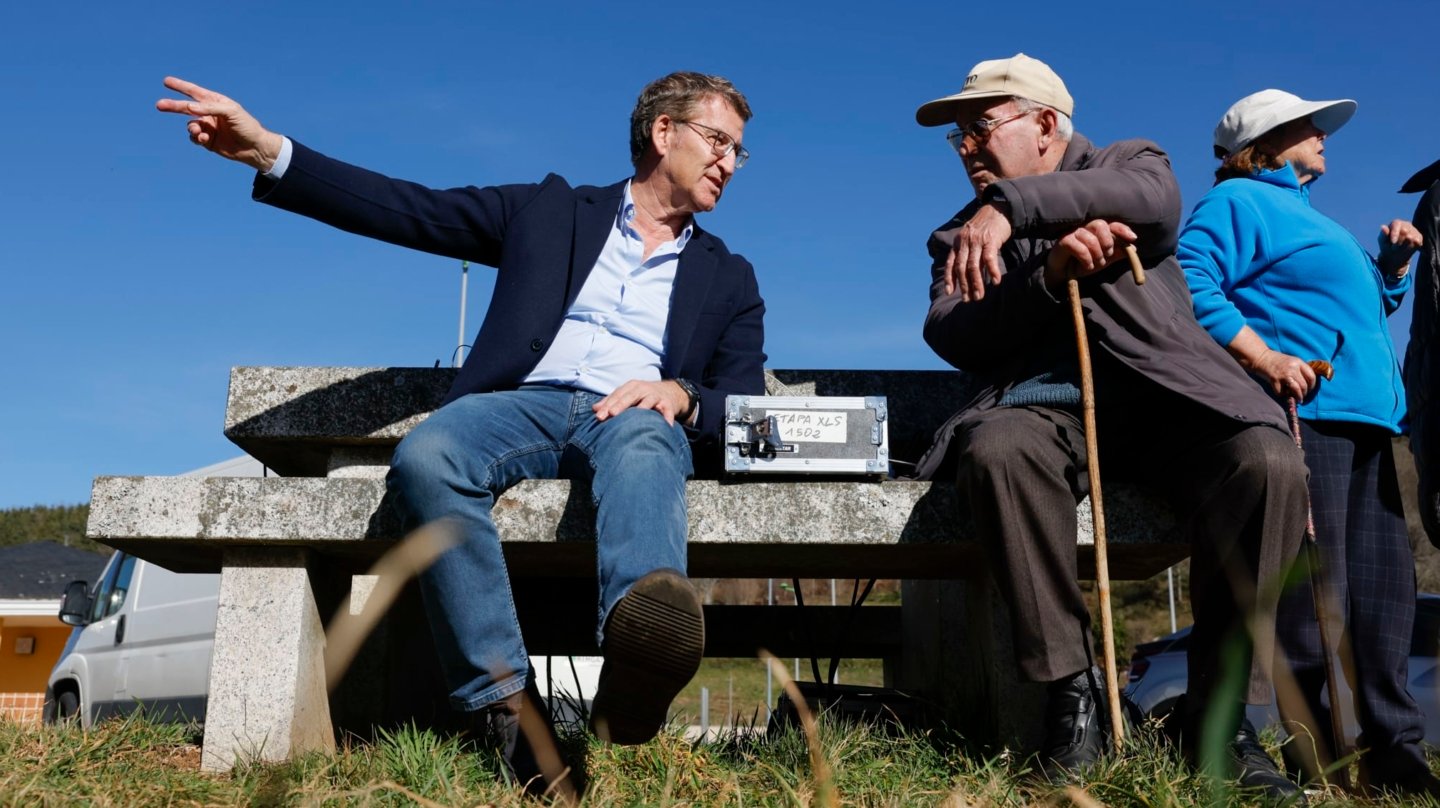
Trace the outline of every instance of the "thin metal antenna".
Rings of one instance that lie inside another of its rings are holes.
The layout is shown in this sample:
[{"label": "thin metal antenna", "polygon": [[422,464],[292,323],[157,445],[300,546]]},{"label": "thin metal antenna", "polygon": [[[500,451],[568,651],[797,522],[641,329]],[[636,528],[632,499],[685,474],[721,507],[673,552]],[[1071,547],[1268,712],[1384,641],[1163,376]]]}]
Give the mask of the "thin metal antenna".
[{"label": "thin metal antenna", "polygon": [[460,299],[459,322],[456,351],[453,366],[457,368],[461,367],[464,361],[466,304],[468,285],[468,261],[462,261],[462,273]]}]

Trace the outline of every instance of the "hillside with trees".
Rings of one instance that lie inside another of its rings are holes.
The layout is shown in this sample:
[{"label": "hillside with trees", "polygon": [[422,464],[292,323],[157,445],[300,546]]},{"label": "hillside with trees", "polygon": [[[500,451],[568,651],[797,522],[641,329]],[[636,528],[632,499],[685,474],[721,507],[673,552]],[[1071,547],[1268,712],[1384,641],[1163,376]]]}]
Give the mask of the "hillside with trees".
[{"label": "hillside with trees", "polygon": [[40,506],[0,509],[0,548],[47,540],[71,547],[108,554],[111,549],[84,537],[89,508],[87,504],[74,505]]}]

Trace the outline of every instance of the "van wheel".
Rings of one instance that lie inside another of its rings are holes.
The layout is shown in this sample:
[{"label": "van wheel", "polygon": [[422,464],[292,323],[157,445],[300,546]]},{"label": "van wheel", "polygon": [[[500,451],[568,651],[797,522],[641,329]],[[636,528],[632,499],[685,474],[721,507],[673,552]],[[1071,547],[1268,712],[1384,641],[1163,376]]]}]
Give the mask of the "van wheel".
[{"label": "van wheel", "polygon": [[69,726],[79,724],[79,708],[78,695],[72,691],[62,691],[57,698],[56,724]]},{"label": "van wheel", "polygon": [[1146,717],[1149,718],[1163,721],[1169,718],[1177,705],[1180,697],[1171,697],[1160,702],[1153,707]]}]

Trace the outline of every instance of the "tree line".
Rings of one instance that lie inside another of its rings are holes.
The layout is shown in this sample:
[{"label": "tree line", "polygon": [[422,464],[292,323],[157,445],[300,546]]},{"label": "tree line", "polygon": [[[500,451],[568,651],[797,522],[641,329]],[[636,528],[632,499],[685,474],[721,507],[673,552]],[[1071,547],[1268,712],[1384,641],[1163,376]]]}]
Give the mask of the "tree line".
[{"label": "tree line", "polygon": [[88,504],[36,506],[0,509],[0,547],[7,547],[38,541],[52,541],[65,545],[108,555],[111,549],[85,537],[89,508]]}]

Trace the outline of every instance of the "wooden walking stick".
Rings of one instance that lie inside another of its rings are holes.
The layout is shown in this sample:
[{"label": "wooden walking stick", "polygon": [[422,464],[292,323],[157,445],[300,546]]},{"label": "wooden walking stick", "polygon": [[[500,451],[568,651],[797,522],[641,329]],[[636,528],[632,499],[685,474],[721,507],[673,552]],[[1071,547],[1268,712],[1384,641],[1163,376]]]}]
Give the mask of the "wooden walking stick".
[{"label": "wooden walking stick", "polygon": [[[1081,379],[1082,411],[1086,444],[1094,540],[1096,574],[1101,619],[1105,681],[1110,710],[1113,746],[1118,753],[1122,749],[1124,734],[1114,643],[1113,613],[1111,604],[1108,554],[1099,467],[1096,431],[1094,386],[1086,329],[1077,279],[1072,275],[1067,282],[1077,343]],[[1145,283],[1145,273],[1134,246],[1128,244],[1125,248],[1136,285]]]},{"label": "wooden walking stick", "polygon": [[[1350,752],[1345,733],[1339,702],[1339,676],[1336,669],[1336,655],[1339,646],[1332,646],[1328,620],[1329,591],[1323,573],[1313,517],[1313,510],[1307,496],[1307,520],[1304,545],[1312,590],[1312,596],[1324,659],[1327,687],[1330,697],[1330,719],[1334,760],[1344,759]],[[1304,453],[1296,398],[1290,396],[1287,401],[1290,425],[1295,444]],[[1317,375],[1317,379],[1333,380],[1333,366],[1323,360],[1312,360],[1307,363]],[[1342,788],[1348,788],[1348,774],[1342,769],[1336,772],[1336,779]]]}]

